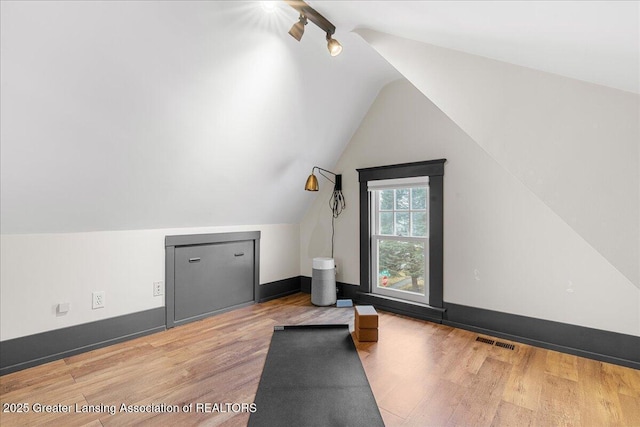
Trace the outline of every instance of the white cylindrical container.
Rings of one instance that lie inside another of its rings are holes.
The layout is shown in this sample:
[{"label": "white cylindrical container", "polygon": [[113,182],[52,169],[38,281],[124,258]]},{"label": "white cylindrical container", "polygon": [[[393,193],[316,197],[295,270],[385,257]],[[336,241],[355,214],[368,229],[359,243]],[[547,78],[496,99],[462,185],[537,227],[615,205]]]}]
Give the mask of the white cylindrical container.
[{"label": "white cylindrical container", "polygon": [[328,306],[336,303],[336,292],[335,269],[334,258],[317,257],[319,258],[313,258],[313,264],[311,290],[311,303],[318,306]]}]

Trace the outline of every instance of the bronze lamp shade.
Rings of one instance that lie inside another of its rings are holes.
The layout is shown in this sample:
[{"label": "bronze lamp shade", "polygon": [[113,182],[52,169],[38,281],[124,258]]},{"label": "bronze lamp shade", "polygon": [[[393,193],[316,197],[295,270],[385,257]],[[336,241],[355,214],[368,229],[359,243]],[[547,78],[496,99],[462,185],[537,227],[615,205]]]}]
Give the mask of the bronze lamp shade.
[{"label": "bronze lamp shade", "polygon": [[318,181],[316,176],[312,173],[308,178],[305,185],[305,190],[308,191],[317,191],[319,190],[319,186]]},{"label": "bronze lamp shade", "polygon": [[[321,168],[317,166],[312,167],[312,172],[307,179],[305,186],[305,191],[319,191],[319,185],[318,180],[314,172],[318,169],[318,173],[334,184],[334,191],[341,191],[342,189],[341,185],[342,181],[342,175],[334,173],[325,169]],[[333,175],[335,177],[335,181],[333,180],[323,172]]]}]

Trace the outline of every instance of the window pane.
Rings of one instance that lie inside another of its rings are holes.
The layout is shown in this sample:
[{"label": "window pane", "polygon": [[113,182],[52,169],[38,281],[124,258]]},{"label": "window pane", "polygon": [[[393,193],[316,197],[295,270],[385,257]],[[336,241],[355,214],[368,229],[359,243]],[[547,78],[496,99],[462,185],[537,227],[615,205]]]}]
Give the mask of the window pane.
[{"label": "window pane", "polygon": [[427,189],[423,187],[423,188],[411,188],[412,202],[412,209],[416,210],[421,209],[426,209],[426,203]]},{"label": "window pane", "polygon": [[377,286],[381,288],[394,289],[401,291],[409,292],[421,295],[425,295],[425,282],[424,278],[425,266],[425,251],[424,242],[406,242],[390,240],[380,240],[378,246],[378,277]]},{"label": "window pane", "polygon": [[396,217],[395,227],[396,231],[395,235],[400,236],[409,236],[409,227],[410,217],[408,212],[405,213],[397,212]]},{"label": "window pane", "polygon": [[427,217],[426,212],[412,212],[412,225],[411,223],[412,229],[412,236],[421,237],[427,237]]},{"label": "window pane", "polygon": [[397,189],[396,192],[396,209],[399,210],[408,210],[409,208],[409,198],[410,190],[408,189]]},{"label": "window pane", "polygon": [[394,190],[381,190],[383,191],[379,191],[379,205],[381,210],[393,210],[394,196]]},{"label": "window pane", "polygon": [[393,212],[381,212],[379,216],[380,218],[379,233],[383,235],[393,235],[393,223],[394,219]]}]

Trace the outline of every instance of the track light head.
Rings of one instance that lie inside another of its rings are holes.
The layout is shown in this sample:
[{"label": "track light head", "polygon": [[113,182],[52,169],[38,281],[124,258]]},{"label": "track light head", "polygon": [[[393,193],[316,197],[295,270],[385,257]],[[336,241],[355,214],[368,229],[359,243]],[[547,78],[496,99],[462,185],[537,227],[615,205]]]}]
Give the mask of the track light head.
[{"label": "track light head", "polygon": [[293,37],[298,41],[300,41],[304,33],[304,27],[307,23],[307,19],[305,15],[301,13],[299,19],[299,21],[294,24],[291,28],[289,32],[289,34]]},{"label": "track light head", "polygon": [[342,47],[340,43],[335,39],[334,40],[328,32],[327,35],[327,46],[331,56],[335,56],[339,55],[342,51]]}]

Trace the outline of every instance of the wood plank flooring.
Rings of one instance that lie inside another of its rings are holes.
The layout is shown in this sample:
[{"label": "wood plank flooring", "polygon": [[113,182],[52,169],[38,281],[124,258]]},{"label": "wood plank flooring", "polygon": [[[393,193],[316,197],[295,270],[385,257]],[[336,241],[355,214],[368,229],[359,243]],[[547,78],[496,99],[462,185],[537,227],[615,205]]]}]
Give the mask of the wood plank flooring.
[{"label": "wood plank flooring", "polygon": [[[325,323],[349,323],[353,330],[353,309],[314,307],[305,293],[240,309],[169,330],[0,377],[0,402],[5,410],[5,404],[30,404],[28,413],[0,412],[0,425],[5,426],[43,425],[90,426],[164,425],[245,426],[250,415],[229,404],[253,403],[274,325]],[[387,426],[640,426],[640,371],[516,343],[514,351],[477,341],[475,333],[379,311],[379,341],[375,343],[356,343],[366,373]],[[162,405],[181,408],[179,412],[141,413],[120,412],[123,405]],[[198,404],[210,403],[210,411],[195,411]],[[39,412],[36,404],[52,406]],[[183,405],[194,405],[188,412],[182,412]],[[71,407],[71,413],[52,412]]]}]

